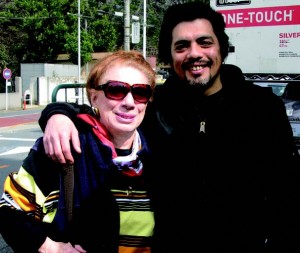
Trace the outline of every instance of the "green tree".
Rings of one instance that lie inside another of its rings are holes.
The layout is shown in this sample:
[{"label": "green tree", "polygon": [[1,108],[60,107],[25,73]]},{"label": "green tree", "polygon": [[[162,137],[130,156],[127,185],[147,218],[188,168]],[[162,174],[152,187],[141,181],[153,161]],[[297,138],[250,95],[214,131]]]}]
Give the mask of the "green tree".
[{"label": "green tree", "polygon": [[[12,35],[19,39],[17,42],[6,44],[0,41],[1,45],[6,49],[2,52],[7,52],[9,48],[17,58],[19,63],[33,63],[40,62],[47,63],[55,61],[58,54],[65,53],[70,53],[72,62],[76,64],[78,59],[78,18],[77,1],[59,0],[14,0],[3,5],[0,13],[0,17],[3,17],[0,24],[1,30],[5,27],[12,27],[11,31]],[[91,59],[91,54],[96,49],[100,47],[106,50],[114,50],[117,38],[114,26],[110,23],[108,18],[99,18],[98,11],[98,5],[94,1],[92,5],[88,0],[82,0],[81,3],[81,52],[83,65]],[[88,20],[88,25],[85,30],[82,24],[86,21],[84,17]],[[8,53],[1,59],[10,59]]]},{"label": "green tree", "polygon": [[[47,63],[55,61],[58,54],[64,53],[68,53],[73,63],[77,64],[78,56],[78,19],[77,0],[3,0],[0,4],[0,67],[3,68],[8,66],[13,70],[13,75],[19,75],[19,71],[20,63],[37,63],[35,62]],[[81,60],[83,64],[91,60],[91,52],[112,51],[123,47],[124,41],[124,22],[123,18],[114,16],[115,11],[124,12],[124,0],[105,1],[87,0],[81,0],[81,22],[80,26],[81,36]],[[147,18],[146,35],[147,55],[156,55],[157,49],[159,30],[163,15],[167,7],[184,1],[161,0],[153,1],[147,0]],[[144,0],[131,0],[130,5],[130,13],[140,17],[141,27],[140,33],[142,38],[143,30],[143,6]],[[143,47],[143,40],[141,39],[140,43],[129,45],[133,48],[142,51]],[[204,2],[209,3],[209,0],[203,0]]]},{"label": "green tree", "polygon": [[[14,51],[14,50],[13,46],[21,40],[22,36],[22,34],[15,32],[18,30],[17,29],[12,23],[8,23],[7,20],[4,15],[1,15],[1,13],[5,13],[6,11],[6,7],[10,1],[1,1],[0,3],[0,35],[1,33],[0,40],[0,71],[2,74],[2,70],[7,67],[11,68],[14,76],[16,71],[18,74],[19,65],[19,61]],[[4,83],[2,87],[5,87]],[[1,84],[1,79],[0,82]]]},{"label": "green tree", "polygon": [[69,22],[68,18],[64,18],[67,16],[67,12],[72,11],[72,7],[67,0],[50,1],[44,0],[15,0],[7,3],[0,13],[3,21],[1,23],[2,27],[9,27],[11,35],[16,39],[9,45],[10,50],[18,60],[18,64],[24,62],[51,62],[56,59],[57,54],[65,52],[64,48],[65,40],[65,36],[70,30],[72,26]]}]

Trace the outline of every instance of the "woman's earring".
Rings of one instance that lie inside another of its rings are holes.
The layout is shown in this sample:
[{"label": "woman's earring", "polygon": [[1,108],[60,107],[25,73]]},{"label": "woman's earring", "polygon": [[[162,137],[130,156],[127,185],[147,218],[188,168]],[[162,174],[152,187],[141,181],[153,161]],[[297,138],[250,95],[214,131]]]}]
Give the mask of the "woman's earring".
[{"label": "woman's earring", "polygon": [[99,117],[100,116],[99,109],[95,107],[92,107],[93,113],[94,111],[95,116]]}]

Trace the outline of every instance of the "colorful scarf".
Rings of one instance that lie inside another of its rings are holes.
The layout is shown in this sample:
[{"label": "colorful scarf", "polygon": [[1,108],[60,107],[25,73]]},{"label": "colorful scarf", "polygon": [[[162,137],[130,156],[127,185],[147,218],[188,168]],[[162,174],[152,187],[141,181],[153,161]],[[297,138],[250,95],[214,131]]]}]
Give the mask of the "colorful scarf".
[{"label": "colorful scarf", "polygon": [[110,147],[112,151],[112,161],[116,168],[123,173],[129,176],[137,176],[141,175],[142,171],[143,165],[141,161],[137,155],[137,153],[141,148],[141,140],[138,131],[136,131],[135,137],[133,142],[131,154],[127,156],[118,156],[115,149],[114,145],[110,139],[109,134],[107,130],[103,124],[98,120],[92,116],[87,114],[80,114],[76,116],[93,127],[92,128],[94,133],[99,139],[102,143]]}]

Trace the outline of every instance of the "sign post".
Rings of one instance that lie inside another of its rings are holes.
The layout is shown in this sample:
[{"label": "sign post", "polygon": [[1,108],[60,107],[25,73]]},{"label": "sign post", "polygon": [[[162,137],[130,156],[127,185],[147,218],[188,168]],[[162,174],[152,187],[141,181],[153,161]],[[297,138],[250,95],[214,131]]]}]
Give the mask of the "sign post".
[{"label": "sign post", "polygon": [[8,110],[8,93],[7,89],[8,85],[8,79],[10,79],[12,74],[11,70],[9,68],[5,68],[3,71],[3,73],[2,73],[4,78],[6,79],[6,110]]},{"label": "sign post", "polygon": [[139,43],[140,41],[140,23],[138,22],[132,22],[132,43],[135,44]]}]

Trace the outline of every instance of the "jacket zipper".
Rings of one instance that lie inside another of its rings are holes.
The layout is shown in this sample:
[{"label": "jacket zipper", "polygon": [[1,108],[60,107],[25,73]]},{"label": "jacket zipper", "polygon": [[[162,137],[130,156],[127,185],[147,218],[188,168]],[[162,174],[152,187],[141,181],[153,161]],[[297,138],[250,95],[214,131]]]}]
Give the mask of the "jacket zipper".
[{"label": "jacket zipper", "polygon": [[205,133],[205,121],[201,121],[200,124],[200,128],[199,133],[202,133],[200,132]]}]

